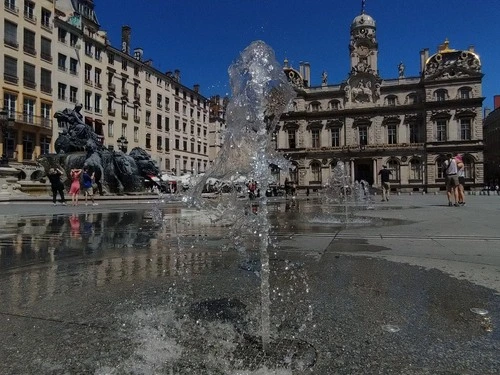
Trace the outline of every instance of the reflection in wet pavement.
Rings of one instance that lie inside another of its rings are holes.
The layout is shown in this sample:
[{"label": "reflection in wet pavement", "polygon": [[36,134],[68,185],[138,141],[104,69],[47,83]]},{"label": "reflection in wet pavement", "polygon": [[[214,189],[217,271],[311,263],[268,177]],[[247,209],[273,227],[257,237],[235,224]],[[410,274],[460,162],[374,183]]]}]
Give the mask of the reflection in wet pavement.
[{"label": "reflection in wet pavement", "polygon": [[[261,282],[262,265],[256,239],[248,237],[237,239],[246,244],[244,252],[234,249],[226,227],[215,225],[201,215],[181,207],[164,208],[162,222],[155,221],[151,211],[90,212],[71,216],[28,217],[13,221],[4,218],[0,230],[0,341],[0,373],[181,374],[366,374],[381,373],[414,374],[458,373],[491,374],[498,372],[500,339],[498,331],[500,298],[489,290],[448,276],[438,271],[362,257],[349,257],[336,252],[334,245],[370,248],[369,244],[347,239],[333,240],[334,234],[346,226],[330,212],[326,215],[310,202],[269,205],[273,241],[269,246],[269,295],[265,298]],[[270,342],[263,345],[261,304],[270,300]],[[309,250],[299,251],[289,246],[291,234],[308,238],[310,248],[318,247],[314,257]],[[362,213],[350,225],[398,225],[401,221],[364,218]],[[320,245],[322,236],[329,242]]]}]

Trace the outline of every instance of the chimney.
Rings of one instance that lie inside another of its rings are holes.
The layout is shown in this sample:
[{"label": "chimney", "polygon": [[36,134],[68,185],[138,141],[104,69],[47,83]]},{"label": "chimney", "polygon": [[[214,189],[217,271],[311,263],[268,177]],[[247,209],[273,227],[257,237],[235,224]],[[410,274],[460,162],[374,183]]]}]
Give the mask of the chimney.
[{"label": "chimney", "polygon": [[310,66],[309,62],[305,62],[303,63],[304,67],[304,82],[306,87],[310,87]]},{"label": "chimney", "polygon": [[193,89],[194,92],[199,93],[199,91],[200,85],[198,84],[194,84]]},{"label": "chimney", "polygon": [[299,61],[299,74],[300,74],[303,79],[304,77],[304,65],[302,64],[305,64],[301,61],[300,63]]},{"label": "chimney", "polygon": [[495,95],[494,98],[494,110],[498,108],[500,108],[500,95]]},{"label": "chimney", "polygon": [[420,71],[422,75],[426,67],[425,66],[426,62],[429,56],[429,50],[430,49],[426,48],[420,51]]},{"label": "chimney", "polygon": [[153,60],[151,59],[146,60],[144,63],[144,64],[148,66],[153,66]]},{"label": "chimney", "polygon": [[180,83],[180,71],[181,70],[177,69],[175,70],[174,71],[174,79],[178,82]]},{"label": "chimney", "polygon": [[131,29],[129,26],[125,25],[123,26],[122,27],[122,46],[121,50],[128,55],[130,55],[130,45],[131,33]]},{"label": "chimney", "polygon": [[141,48],[135,48],[134,51],[134,59],[139,60],[137,61],[142,61],[143,57],[143,49]]}]

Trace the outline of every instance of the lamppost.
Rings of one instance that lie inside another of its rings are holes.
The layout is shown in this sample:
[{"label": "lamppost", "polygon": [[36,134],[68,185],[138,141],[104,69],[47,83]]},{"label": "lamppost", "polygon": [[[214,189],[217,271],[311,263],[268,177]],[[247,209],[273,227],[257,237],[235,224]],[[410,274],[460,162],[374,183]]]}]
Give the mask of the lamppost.
[{"label": "lamppost", "polygon": [[128,141],[126,137],[122,136],[121,137],[117,139],[118,146],[119,150],[125,153],[127,152],[128,145]]},{"label": "lamppost", "polygon": [[0,111],[0,124],[3,137],[3,152],[0,159],[0,166],[8,167],[7,144],[7,140],[8,130],[14,128],[15,119],[9,117],[8,111],[4,109]]}]

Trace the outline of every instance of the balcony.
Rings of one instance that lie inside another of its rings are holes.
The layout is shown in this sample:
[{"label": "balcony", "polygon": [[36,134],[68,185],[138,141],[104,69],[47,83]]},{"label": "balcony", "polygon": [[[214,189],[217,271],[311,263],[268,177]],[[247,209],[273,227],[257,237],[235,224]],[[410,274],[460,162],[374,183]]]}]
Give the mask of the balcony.
[{"label": "balcony", "polygon": [[52,88],[50,86],[42,85],[41,84],[40,89],[41,91],[48,94],[52,94]]},{"label": "balcony", "polygon": [[94,112],[97,114],[102,114],[102,109],[100,108],[95,108]]},{"label": "balcony", "polygon": [[43,19],[41,24],[42,28],[46,30],[47,31],[52,32],[53,27],[50,23],[50,20]]},{"label": "balcony", "polygon": [[134,99],[137,103],[138,102],[140,101],[140,94],[138,93],[134,93]]},{"label": "balcony", "polygon": [[36,82],[34,81],[29,80],[25,79],[24,78],[23,83],[25,88],[34,89],[36,89]]},{"label": "balcony", "polygon": [[28,54],[34,56],[36,56],[36,50],[33,46],[25,45],[23,47],[23,51]]},{"label": "balcony", "polygon": [[147,98],[146,98],[145,102],[147,103],[145,104],[151,105],[151,99]]},{"label": "balcony", "polygon": [[18,14],[19,12],[19,11],[18,7],[14,6],[16,5],[11,1],[6,0],[4,3],[5,9],[6,10],[11,13]]},{"label": "balcony", "polygon": [[98,82],[95,82],[94,86],[99,89],[102,89],[102,84]]},{"label": "balcony", "polygon": [[121,115],[122,119],[127,120],[128,120],[128,113],[124,112],[126,113],[122,112]]},{"label": "balcony", "polygon": [[40,55],[41,59],[46,61],[48,62],[52,62],[53,60],[53,59],[50,53],[46,53],[42,51]]},{"label": "balcony", "polygon": [[19,45],[17,41],[8,38],[4,38],[4,44],[10,47],[17,49]]},{"label": "balcony", "polygon": [[85,84],[88,86],[93,86],[93,84],[92,80],[88,79],[85,79]]},{"label": "balcony", "polygon": [[31,23],[36,24],[37,19],[36,18],[33,13],[25,12],[24,13],[24,19]]},{"label": "balcony", "polygon": [[116,113],[115,109],[108,109],[108,115],[115,116]]},{"label": "balcony", "polygon": [[17,113],[12,113],[12,114],[15,119],[15,121],[21,123],[36,126],[43,128],[50,129],[52,128],[52,119],[43,117],[41,116],[36,116],[31,114],[23,113],[15,112]]},{"label": "balcony", "polygon": [[151,127],[151,122],[150,121],[146,121],[145,123],[147,127]]},{"label": "balcony", "polygon": [[115,92],[116,87],[115,84],[111,83],[108,83],[108,90],[111,92]]},{"label": "balcony", "polygon": [[134,114],[134,121],[137,123],[141,122],[140,121],[140,117],[139,116],[135,116]]},{"label": "balcony", "polygon": [[18,82],[18,77],[7,73],[4,73],[4,78],[5,82],[11,83],[13,84],[17,84]]},{"label": "balcony", "polygon": [[122,88],[121,92],[123,96],[128,96],[128,89],[124,88]]}]

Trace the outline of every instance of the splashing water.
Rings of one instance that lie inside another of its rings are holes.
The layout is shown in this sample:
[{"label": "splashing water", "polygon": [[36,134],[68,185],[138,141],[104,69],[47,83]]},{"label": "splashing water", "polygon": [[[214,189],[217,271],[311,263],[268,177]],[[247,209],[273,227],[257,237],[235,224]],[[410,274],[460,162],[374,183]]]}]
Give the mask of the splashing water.
[{"label": "splashing water", "polygon": [[365,180],[351,182],[353,181],[347,166],[342,161],[338,161],[336,166],[333,169],[332,174],[322,191],[322,197],[325,202],[331,204],[341,207],[343,212],[343,219],[345,224],[357,221],[353,216],[355,211],[360,210],[373,208],[373,199],[369,190],[369,185]]}]

